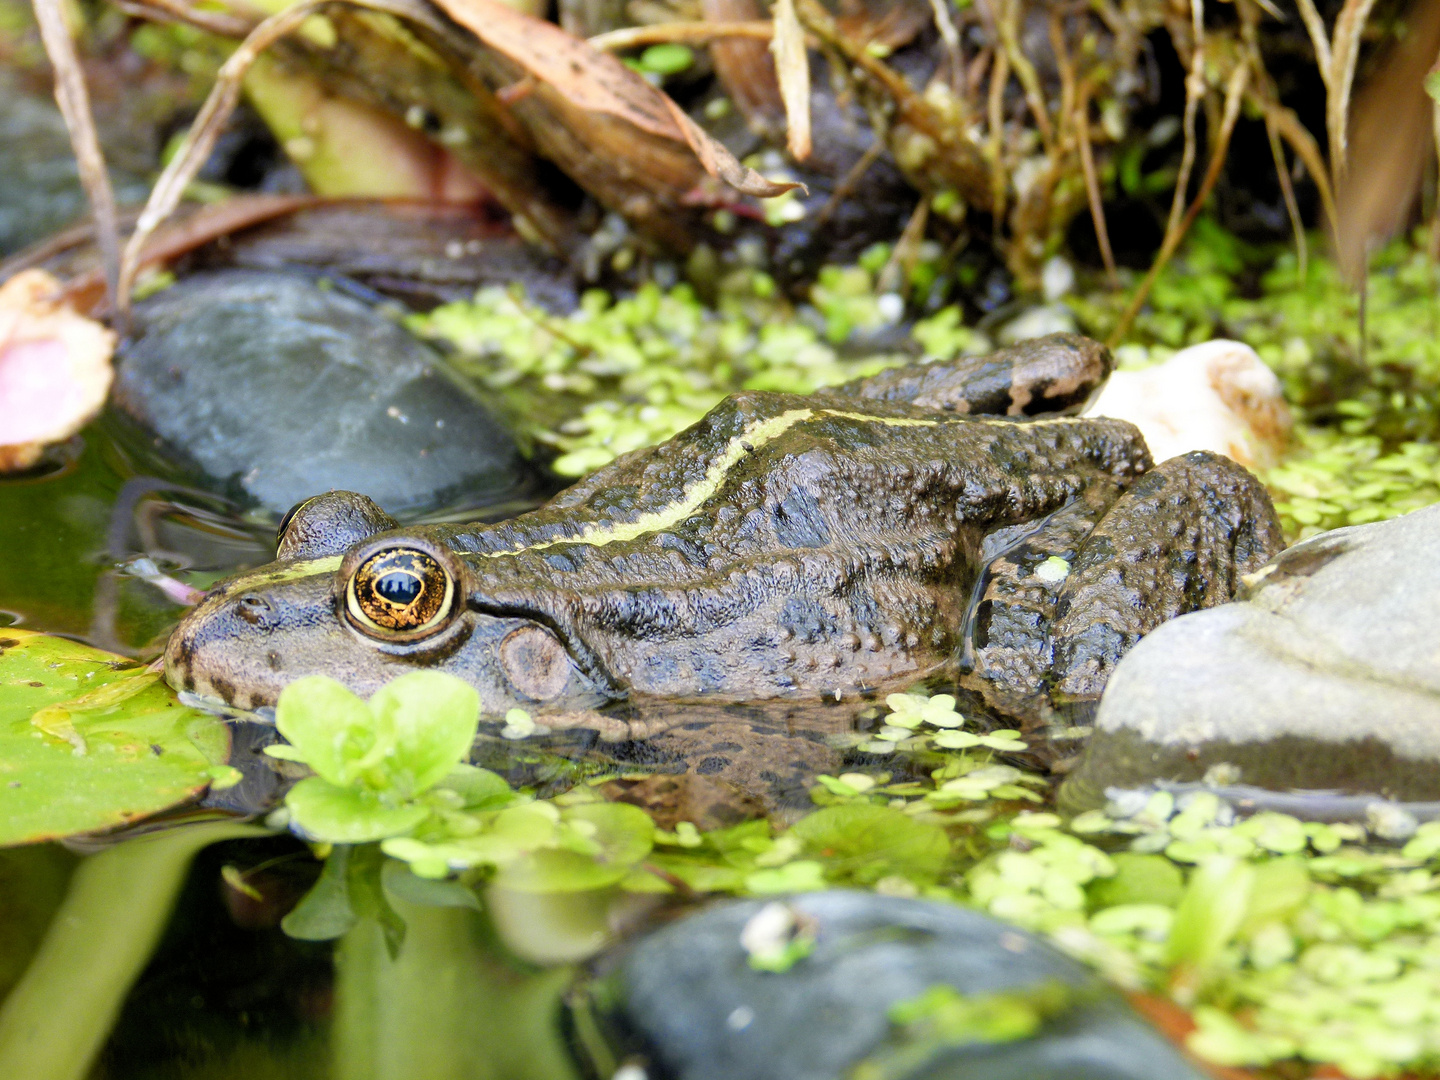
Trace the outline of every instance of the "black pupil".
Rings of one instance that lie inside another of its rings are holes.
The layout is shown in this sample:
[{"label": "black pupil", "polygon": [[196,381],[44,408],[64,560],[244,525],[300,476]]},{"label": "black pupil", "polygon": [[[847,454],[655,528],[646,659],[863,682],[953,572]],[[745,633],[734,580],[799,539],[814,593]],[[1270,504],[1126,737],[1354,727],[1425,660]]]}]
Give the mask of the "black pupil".
[{"label": "black pupil", "polygon": [[399,606],[408,606],[418,599],[422,591],[422,582],[410,574],[392,572],[383,575],[376,582],[374,587],[376,592],[389,603]]}]

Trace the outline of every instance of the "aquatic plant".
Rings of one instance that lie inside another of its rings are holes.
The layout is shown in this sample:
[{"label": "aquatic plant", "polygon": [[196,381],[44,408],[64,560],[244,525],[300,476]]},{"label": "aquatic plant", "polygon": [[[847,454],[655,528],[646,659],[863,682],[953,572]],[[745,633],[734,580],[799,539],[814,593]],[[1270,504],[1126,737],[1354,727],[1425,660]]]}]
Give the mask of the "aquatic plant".
[{"label": "aquatic plant", "polygon": [[[965,726],[950,697],[892,694],[882,725],[907,734],[891,744],[917,778],[900,780],[873,770],[818,777],[814,810],[785,830],[764,819],[706,831],[687,821],[663,831],[636,807],[603,801],[598,775],[551,799],[538,799],[479,769],[470,773],[480,799],[452,799],[403,835],[355,848],[334,847],[320,882],[285,925],[302,936],[334,936],[353,926],[356,895],[397,888],[386,862],[432,892],[426,902],[454,906],[483,884],[542,893],[598,890],[765,896],[844,886],[968,905],[1043,934],[1129,990],[1169,996],[1194,1012],[1191,1049],[1221,1064],[1267,1065],[1292,1059],[1337,1064],[1357,1080],[1440,1066],[1440,825],[1399,824],[1403,847],[1384,842],[1396,825],[1318,824],[1271,812],[1240,818],[1213,794],[1138,793],[1067,822],[1056,814],[1019,809],[1044,779],[996,761],[985,745],[948,749],[936,740]],[[967,1038],[971,1028],[1022,1032],[1042,1003],[937,1001],[895,1020],[918,1038]],[[779,970],[804,958],[805,943],[787,940],[757,961]]]}]

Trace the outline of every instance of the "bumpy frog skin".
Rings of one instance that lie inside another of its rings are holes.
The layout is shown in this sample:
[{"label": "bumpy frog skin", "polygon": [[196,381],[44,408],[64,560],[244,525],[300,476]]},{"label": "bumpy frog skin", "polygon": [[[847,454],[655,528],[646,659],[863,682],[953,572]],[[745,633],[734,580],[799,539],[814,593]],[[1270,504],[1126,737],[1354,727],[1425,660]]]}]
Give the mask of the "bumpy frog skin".
[{"label": "bumpy frog skin", "polygon": [[302,504],[283,527],[276,562],[221,582],[178,627],[165,654],[171,685],[246,710],[272,705],[287,682],[312,673],[330,674],[363,695],[415,667],[449,671],[477,686],[486,712],[575,713],[626,698],[725,701],[856,699],[949,672],[1004,714],[1032,720],[1094,703],[1119,655],[1166,618],[1231,599],[1241,576],[1263,565],[1282,546],[1276,517],[1262,486],[1242,468],[1216,455],[1194,453],[1154,468],[1140,433],[1122,420],[1075,417],[1111,370],[1109,353],[1087,339],[1057,334],[982,358],[899,369],[812,396],[747,391],[727,398],[698,423],[660,446],[628,454],[531,513],[497,525],[399,527],[364,496],[335,491]]}]

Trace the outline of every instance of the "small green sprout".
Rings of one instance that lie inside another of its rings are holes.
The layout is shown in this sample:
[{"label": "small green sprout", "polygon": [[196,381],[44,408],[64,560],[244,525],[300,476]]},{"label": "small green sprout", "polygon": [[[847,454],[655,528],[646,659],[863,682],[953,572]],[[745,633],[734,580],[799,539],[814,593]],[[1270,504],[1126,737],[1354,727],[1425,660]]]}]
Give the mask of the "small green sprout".
[{"label": "small green sprout", "polygon": [[694,52],[683,44],[669,43],[650,45],[641,55],[638,62],[640,70],[661,75],[674,75],[686,70],[694,63]]},{"label": "small green sprout", "polygon": [[431,805],[421,798],[448,777],[468,754],[478,727],[479,698],[472,686],[452,676],[436,672],[415,672],[392,681],[365,702],[332,678],[311,675],[286,686],[277,705],[276,728],[290,743],[266,748],[269,755],[306,764],[317,774],[296,784],[285,800],[293,824],[309,838],[336,843],[360,843],[408,832],[431,815]]}]

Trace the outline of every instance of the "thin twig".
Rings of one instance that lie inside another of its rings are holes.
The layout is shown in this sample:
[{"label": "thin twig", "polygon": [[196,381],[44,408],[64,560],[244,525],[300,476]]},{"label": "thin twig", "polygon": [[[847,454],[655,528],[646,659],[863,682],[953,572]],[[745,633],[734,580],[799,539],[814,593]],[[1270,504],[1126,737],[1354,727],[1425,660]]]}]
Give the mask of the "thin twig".
[{"label": "thin twig", "polygon": [[1307,277],[1308,257],[1308,242],[1278,131],[1270,115],[1266,113],[1264,119],[1268,138],[1282,194],[1295,239],[1299,276],[1302,281]]},{"label": "thin twig", "polygon": [[1089,107],[1093,86],[1089,76],[1077,86],[1075,67],[1066,41],[1063,12],[1054,9],[1051,14],[1049,29],[1052,48],[1055,54],[1062,85],[1061,118],[1062,141],[1068,148],[1068,130],[1072,126],[1086,188],[1088,205],[1110,288],[1119,288],[1119,280],[1106,220],[1090,134]]},{"label": "thin twig", "polygon": [[1322,79],[1329,91],[1332,79],[1330,42],[1322,19],[1312,0],[1297,0],[1297,5],[1311,40]]},{"label": "thin twig", "polygon": [[952,66],[952,85],[956,85],[964,70],[964,64],[959,35],[949,8],[949,0],[931,0],[934,21]]},{"label": "thin twig", "polygon": [[1089,94],[1082,96],[1076,111],[1076,127],[1083,173],[1086,186],[1089,207],[1108,281],[1112,289],[1119,287],[1118,272],[1109,235],[1098,178],[1093,156],[1089,130]]},{"label": "thin twig", "polygon": [[994,53],[989,85],[987,106],[989,133],[987,148],[992,178],[993,213],[997,226],[1004,220],[1008,195],[1007,171],[1002,160],[1004,145],[1004,92],[1009,79],[1010,67],[1008,55],[1005,51],[997,49]]},{"label": "thin twig", "polygon": [[1038,74],[1020,46],[1018,30],[1018,0],[1005,0],[998,15],[996,23],[1002,45],[1021,85],[1028,105],[1047,150],[1053,150],[1055,138]]},{"label": "thin twig", "polygon": [[1314,182],[1333,236],[1338,235],[1338,212],[1334,194],[1320,149],[1308,130],[1300,122],[1293,111],[1281,105],[1269,95],[1252,95],[1251,100],[1296,154]]},{"label": "thin twig", "polygon": [[75,45],[68,28],[60,0],[34,0],[34,8],[44,46],[55,72],[55,95],[70,137],[81,180],[93,213],[108,293],[113,301],[117,297],[120,277],[119,237],[114,194],[95,126],[85,82]]},{"label": "thin twig", "polygon": [[877,276],[876,293],[898,293],[904,296],[908,294],[912,270],[919,257],[920,245],[924,238],[929,212],[929,199],[921,197],[886,262]]},{"label": "thin twig", "polygon": [[1155,260],[1107,342],[1112,347],[1118,344],[1129,330],[1160,274],[1199,214],[1220,176],[1251,73],[1248,63],[1236,66],[1227,85],[1223,117],[1213,147],[1209,164],[1198,191],[1175,234],[1167,235]]},{"label": "thin twig", "polygon": [[827,222],[844,200],[848,198],[862,177],[886,150],[885,140],[876,132],[872,142],[841,180],[814,219],[814,224],[817,228]]},{"label": "thin twig", "polygon": [[1188,193],[1188,186],[1196,154],[1196,119],[1199,103],[1205,91],[1204,69],[1205,45],[1203,14],[1203,0],[1190,0],[1192,19],[1192,50],[1190,67],[1185,81],[1186,99],[1183,117],[1184,143],[1181,163],[1166,229],[1165,239],[1167,243],[1180,227],[1181,216]]},{"label": "thin twig", "polygon": [[773,37],[774,27],[770,19],[738,22],[675,22],[625,28],[600,34],[586,39],[588,44],[599,50],[614,51],[652,44],[679,43],[704,44],[716,39],[731,37],[748,38],[770,41]]},{"label": "thin twig", "polygon": [[224,37],[243,38],[261,21],[226,12],[204,10],[180,0],[114,0],[117,7],[128,14],[154,22],[175,23],[187,25]]}]

